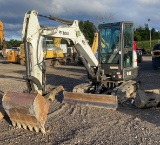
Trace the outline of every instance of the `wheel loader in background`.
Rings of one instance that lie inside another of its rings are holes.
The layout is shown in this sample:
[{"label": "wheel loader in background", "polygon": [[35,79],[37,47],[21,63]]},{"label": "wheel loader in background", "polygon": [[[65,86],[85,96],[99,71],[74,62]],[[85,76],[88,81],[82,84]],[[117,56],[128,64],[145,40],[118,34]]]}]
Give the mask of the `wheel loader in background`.
[{"label": "wheel loader in background", "polygon": [[4,31],[4,27],[2,21],[0,21],[0,50],[2,50],[2,56],[4,57],[8,56],[6,54],[6,45]]},{"label": "wheel loader in background", "polygon": [[[43,43],[44,43],[43,45],[45,56],[45,61],[47,64],[47,66],[54,66],[63,64],[67,64],[67,62],[72,60],[73,59],[72,56],[73,52],[72,51],[70,55],[70,53],[67,49],[67,44],[61,44],[61,39],[63,38],[54,38],[54,41],[52,40],[45,39]],[[11,63],[17,63],[23,65],[25,65],[25,59],[24,44],[20,44],[20,46],[18,47],[12,47],[12,49],[8,51],[7,56],[7,61]],[[17,48],[19,49],[16,49]]]},{"label": "wheel loader in background", "polygon": [[60,47],[61,38],[56,38],[53,40],[47,40],[47,38],[44,42],[44,47],[43,45],[44,49],[45,57],[46,61],[44,62],[48,63],[49,67],[50,65],[54,66],[53,61],[54,60],[58,62],[58,59],[63,59],[64,57],[63,51],[64,50],[60,49],[59,45]]},{"label": "wheel loader in background", "polygon": [[24,48],[24,44],[20,44],[20,46],[18,47],[12,47],[12,49],[8,51],[7,57],[7,61],[11,63],[20,63],[21,65],[25,65],[25,55]]},{"label": "wheel loader in background", "polygon": [[62,38],[53,38],[53,40],[45,40],[44,43],[45,41],[44,45],[44,49],[46,61],[50,61],[46,63],[49,63],[49,65],[54,66],[61,65],[65,65],[69,63],[70,62],[72,62],[73,58],[72,59],[73,50],[70,50],[72,51],[69,50],[73,48],[67,47],[67,44],[62,44],[61,42]]},{"label": "wheel loader in background", "polygon": [[8,49],[7,56],[7,61],[11,63],[19,63],[19,47],[12,47],[9,51]]},{"label": "wheel loader in background", "polygon": [[[4,95],[2,100],[3,108],[10,118],[13,126],[23,127],[25,129],[29,128],[32,132],[33,128],[37,132],[41,130],[45,134],[45,123],[50,104],[50,103],[54,98],[55,94],[64,88],[60,86],[47,91],[46,78],[45,57],[42,44],[44,37],[50,37],[68,39],[72,40],[77,51],[82,60],[86,69],[90,76],[90,83],[78,85],[74,87],[73,92],[63,92],[64,96],[64,102],[72,103],[73,102],[85,105],[110,109],[118,109],[118,103],[122,103],[129,98],[135,98],[137,97],[136,93],[138,88],[138,84],[135,79],[136,79],[138,73],[138,69],[136,60],[136,56],[133,50],[133,22],[122,22],[102,24],[99,25],[98,50],[98,59],[96,58],[83,34],[80,30],[77,20],[72,21],[54,17],[55,16],[46,16],[40,15],[37,11],[33,10],[26,13],[24,19],[22,33],[22,39],[24,43],[26,64],[26,76],[24,76],[28,89],[26,93],[8,92]],[[38,20],[38,17],[42,17],[63,23],[63,26],[51,27],[41,27]],[[141,97],[138,97],[137,102],[141,105]],[[149,100],[145,100],[145,107]]]}]

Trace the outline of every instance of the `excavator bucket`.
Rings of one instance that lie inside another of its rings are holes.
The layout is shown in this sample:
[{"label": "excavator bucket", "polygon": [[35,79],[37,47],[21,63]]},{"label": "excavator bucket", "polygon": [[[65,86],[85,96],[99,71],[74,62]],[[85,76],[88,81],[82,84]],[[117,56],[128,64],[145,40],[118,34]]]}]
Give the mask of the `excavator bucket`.
[{"label": "excavator bucket", "polygon": [[137,108],[145,108],[152,107],[156,107],[160,105],[160,89],[147,90],[139,89],[138,88],[136,96],[134,100],[134,103]]},{"label": "excavator bucket", "polygon": [[45,130],[44,126],[49,108],[50,104],[50,101],[39,94],[27,93],[20,93],[12,92],[8,92],[3,96],[2,103],[3,107],[5,111],[8,115],[9,116],[13,126],[16,126],[16,124],[19,128],[24,127],[22,128],[26,129],[28,128],[31,132],[33,129],[37,132],[41,131],[41,132],[45,134]]},{"label": "excavator bucket", "polygon": [[63,93],[64,97],[63,102],[74,104],[78,104],[88,106],[102,108],[112,109],[116,110],[118,107],[118,103],[117,96],[101,94],[96,94],[80,93],[68,92],[64,91]]}]

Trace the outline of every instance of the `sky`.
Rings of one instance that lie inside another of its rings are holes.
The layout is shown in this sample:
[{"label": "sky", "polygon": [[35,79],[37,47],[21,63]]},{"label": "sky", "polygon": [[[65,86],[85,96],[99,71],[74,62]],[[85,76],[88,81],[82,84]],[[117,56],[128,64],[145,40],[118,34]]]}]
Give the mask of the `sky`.
[{"label": "sky", "polygon": [[[144,26],[144,24],[148,24],[149,28],[154,28],[160,32],[160,17],[159,12],[160,0],[78,0],[22,0],[0,0],[0,20],[4,23],[5,36],[6,40],[14,39],[21,40],[21,34],[24,16],[27,11],[34,10],[38,11],[39,14],[47,15],[47,16],[51,15],[67,19],[74,20],[80,20],[84,21],[88,20],[94,23],[96,26],[101,23],[106,22],[130,21],[134,22],[134,27]],[[43,24],[52,26],[57,25],[52,20],[52,22],[48,19],[40,19],[39,22]],[[147,20],[150,19],[150,21]]]}]

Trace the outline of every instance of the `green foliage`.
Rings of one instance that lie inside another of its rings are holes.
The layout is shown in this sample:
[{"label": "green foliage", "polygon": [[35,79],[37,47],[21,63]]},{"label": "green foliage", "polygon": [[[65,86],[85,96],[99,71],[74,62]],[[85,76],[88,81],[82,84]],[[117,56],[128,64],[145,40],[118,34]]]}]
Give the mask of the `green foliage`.
[{"label": "green foliage", "polygon": [[151,49],[150,46],[150,41],[137,41],[137,48],[143,48],[147,51],[151,51],[153,49],[154,45],[158,43],[158,40],[152,40],[151,43]]},{"label": "green foliage", "polygon": [[[160,32],[155,30],[156,29],[152,28],[151,31],[146,23],[144,26],[140,26],[134,30],[134,40],[137,41],[137,48],[143,48],[147,51],[151,51],[153,49],[154,45],[158,43],[158,39],[160,39]],[[151,33],[151,48],[150,45],[150,31]]]},{"label": "green foliage", "polygon": [[[147,24],[145,24],[143,28],[143,26],[140,26],[134,30],[134,40],[137,41],[145,41],[150,40],[150,30]],[[151,36],[152,40],[159,39],[160,39],[160,32],[155,30],[153,27],[151,30]]]},{"label": "green foliage", "polygon": [[89,42],[90,47],[91,46],[93,42],[94,36],[95,31],[96,33],[96,27],[93,23],[88,20],[86,21],[80,21],[79,24],[80,29],[83,33],[85,37]]},{"label": "green foliage", "polygon": [[11,39],[10,41],[6,41],[7,49],[9,49],[13,47],[19,47],[22,42],[22,41]]},{"label": "green foliage", "polygon": [[141,41],[141,37],[140,32],[136,31],[134,33],[134,40],[137,41]]}]

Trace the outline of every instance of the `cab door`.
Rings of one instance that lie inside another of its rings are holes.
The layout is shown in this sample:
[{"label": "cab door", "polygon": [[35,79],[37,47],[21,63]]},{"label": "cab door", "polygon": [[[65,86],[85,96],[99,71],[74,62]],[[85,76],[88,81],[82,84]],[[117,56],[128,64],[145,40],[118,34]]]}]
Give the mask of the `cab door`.
[{"label": "cab door", "polygon": [[123,45],[122,49],[124,50],[122,50],[123,54],[122,62],[123,64],[121,65],[125,68],[132,67],[133,63],[132,59],[133,61],[133,23],[124,23],[122,24],[123,26],[122,25],[123,31],[123,38],[122,36],[123,40]]}]

